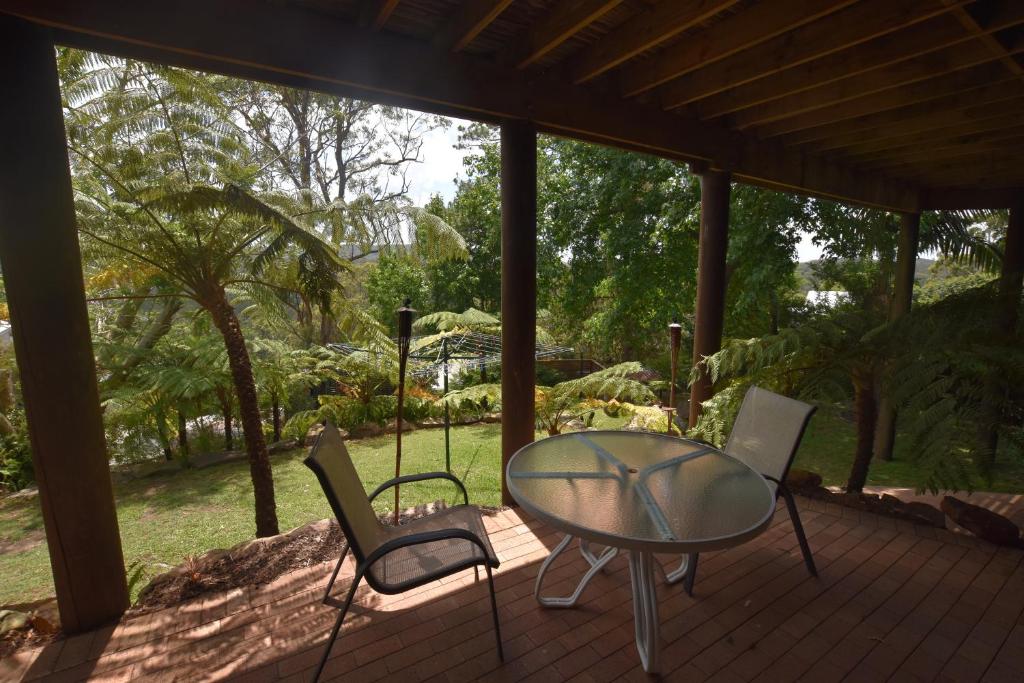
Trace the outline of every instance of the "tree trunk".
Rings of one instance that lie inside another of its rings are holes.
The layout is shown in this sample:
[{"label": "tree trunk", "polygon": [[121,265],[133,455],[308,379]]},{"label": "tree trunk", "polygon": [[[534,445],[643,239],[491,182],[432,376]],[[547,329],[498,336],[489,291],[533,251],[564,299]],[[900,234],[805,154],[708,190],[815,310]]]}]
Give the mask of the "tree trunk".
[{"label": "tree trunk", "polygon": [[187,419],[184,411],[180,407],[177,412],[178,430],[178,437],[179,449],[183,457],[187,458],[189,454],[188,438],[187,433]]},{"label": "tree trunk", "polygon": [[227,411],[223,417],[224,421],[225,443],[225,449],[229,451],[233,449],[234,443],[232,425],[232,411]]},{"label": "tree trunk", "polygon": [[236,393],[249,462],[255,500],[256,534],[259,538],[279,534],[272,472],[267,448],[263,434],[258,400],[251,362],[239,322],[221,289],[204,302],[224,340]]},{"label": "tree trunk", "polygon": [[272,408],[273,430],[273,437],[275,442],[280,442],[282,438],[281,431],[281,408],[279,398],[275,392],[272,396]]},{"label": "tree trunk", "polygon": [[873,452],[873,445],[877,412],[877,408],[871,372],[856,375],[853,379],[854,385],[854,406],[857,436],[855,457],[846,488],[846,492],[857,493],[862,491],[866,482]]}]

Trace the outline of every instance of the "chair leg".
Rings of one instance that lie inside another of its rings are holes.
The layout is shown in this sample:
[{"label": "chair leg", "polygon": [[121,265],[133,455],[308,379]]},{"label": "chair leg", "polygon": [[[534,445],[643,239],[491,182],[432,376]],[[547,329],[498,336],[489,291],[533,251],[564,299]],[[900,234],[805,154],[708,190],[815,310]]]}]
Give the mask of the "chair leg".
[{"label": "chair leg", "polygon": [[474,570],[475,582],[479,582],[479,567],[478,565],[474,565]]},{"label": "chair leg", "polygon": [[344,618],[353,601],[354,595],[362,577],[362,573],[361,569],[357,569],[356,574],[347,595],[346,600],[336,621],[326,645],[324,653],[317,668],[313,681],[315,683],[318,681],[328,659],[331,650],[338,636]]},{"label": "chair leg", "polygon": [[688,596],[692,597],[694,584],[696,575],[699,556],[699,553],[690,553],[688,556],[688,569],[684,585],[684,589]]},{"label": "chair leg", "polygon": [[341,567],[346,557],[349,550],[349,545],[346,543],[337,564],[327,585],[322,602],[326,604],[329,598],[331,590],[339,573]]},{"label": "chair leg", "polygon": [[489,584],[491,605],[497,644],[497,648],[500,661],[504,662],[504,658],[498,613],[492,571],[489,564],[485,564]]},{"label": "chair leg", "polygon": [[784,484],[780,484],[778,489],[785,501],[801,550],[806,566],[809,572],[813,577],[817,577],[818,575],[811,551],[800,519],[798,510],[792,495],[785,486]]}]

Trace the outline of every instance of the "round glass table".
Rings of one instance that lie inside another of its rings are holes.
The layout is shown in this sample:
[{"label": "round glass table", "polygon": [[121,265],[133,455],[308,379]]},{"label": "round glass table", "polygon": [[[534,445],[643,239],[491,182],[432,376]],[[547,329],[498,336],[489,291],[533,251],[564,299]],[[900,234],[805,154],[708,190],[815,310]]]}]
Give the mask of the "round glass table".
[{"label": "round glass table", "polygon": [[[576,603],[589,581],[622,550],[628,551],[637,645],[645,671],[658,671],[659,628],[654,569],[654,554],[691,554],[738,545],[760,534],[770,524],[775,508],[775,496],[764,478],[745,464],[705,444],[663,434],[616,431],[588,431],[553,436],[527,445],[515,453],[507,465],[507,486],[514,499],[535,518],[566,534],[541,566],[535,586],[535,597],[546,607],[571,607]],[[575,539],[579,540],[580,552],[590,565],[573,594],[561,598],[541,595],[544,574],[554,560]],[[672,581],[680,579],[686,571],[686,559],[680,569],[666,575]],[[605,547],[599,554],[591,550],[591,542]]]}]

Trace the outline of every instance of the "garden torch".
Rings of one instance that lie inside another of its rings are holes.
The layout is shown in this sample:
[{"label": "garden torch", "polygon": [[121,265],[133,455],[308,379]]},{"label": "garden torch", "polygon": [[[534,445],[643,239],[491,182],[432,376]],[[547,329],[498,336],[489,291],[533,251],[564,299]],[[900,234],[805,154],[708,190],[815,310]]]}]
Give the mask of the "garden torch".
[{"label": "garden torch", "polygon": [[[401,308],[397,309],[398,319],[398,336],[397,340],[399,363],[397,412],[396,421],[396,478],[400,476],[401,460],[405,373],[412,335],[412,320],[416,311],[410,307],[411,300],[406,298]],[[394,525],[399,525],[399,486],[395,485]]]},{"label": "garden torch", "polygon": [[670,361],[671,365],[669,395],[669,408],[666,412],[668,422],[667,433],[671,434],[672,430],[672,419],[676,408],[675,393],[679,351],[680,351],[682,326],[675,320],[669,325],[670,347]]}]

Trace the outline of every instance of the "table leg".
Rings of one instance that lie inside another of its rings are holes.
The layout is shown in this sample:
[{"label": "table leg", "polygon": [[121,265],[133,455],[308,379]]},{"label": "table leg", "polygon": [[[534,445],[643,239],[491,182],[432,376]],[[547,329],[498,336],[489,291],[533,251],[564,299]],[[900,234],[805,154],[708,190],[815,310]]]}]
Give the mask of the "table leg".
[{"label": "table leg", "polygon": [[696,565],[696,554],[683,555],[680,565],[677,569],[670,572],[665,572],[666,583],[674,584],[686,578],[691,569],[691,564]]},{"label": "table leg", "polygon": [[635,634],[637,648],[642,665],[646,672],[657,673],[659,669],[660,637],[657,596],[654,575],[654,562],[652,553],[637,551],[629,551],[629,562],[634,610]]},{"label": "table leg", "polygon": [[540,595],[545,573],[556,558],[571,542],[575,538],[568,533],[541,565],[535,585],[534,596],[542,606],[564,608],[574,606],[582,594],[590,580],[612,559],[617,555],[618,548],[609,547],[596,558],[588,551],[584,549],[584,543],[581,539],[581,552],[591,565],[590,569],[585,573],[572,595],[561,597],[549,597]]}]

